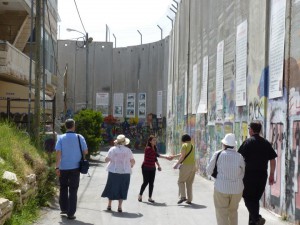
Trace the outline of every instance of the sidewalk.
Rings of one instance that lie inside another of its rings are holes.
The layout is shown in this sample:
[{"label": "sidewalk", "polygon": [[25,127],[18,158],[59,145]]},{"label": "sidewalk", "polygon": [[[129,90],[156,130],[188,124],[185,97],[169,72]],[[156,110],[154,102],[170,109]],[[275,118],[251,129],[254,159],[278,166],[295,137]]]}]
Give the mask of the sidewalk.
[{"label": "sidewalk", "polygon": [[[78,194],[78,205],[76,215],[77,219],[73,221],[59,215],[60,211],[59,207],[57,203],[50,209],[43,211],[40,220],[35,223],[37,225],[52,225],[61,224],[84,225],[120,225],[118,224],[127,225],[137,224],[150,225],[192,225],[196,224],[211,225],[216,225],[215,211],[213,201],[213,182],[196,175],[193,190],[194,195],[193,204],[189,205],[184,203],[179,205],[177,203],[178,188],[177,186],[178,170],[171,169],[174,162],[163,159],[159,159],[162,169],[161,173],[157,171],[154,186],[153,198],[156,202],[152,204],[147,201],[148,186],[144,193],[143,202],[138,202],[137,198],[142,181],[141,165],[143,158],[143,153],[135,152],[136,165],[133,169],[128,195],[128,199],[123,203],[123,213],[117,213],[117,200],[112,203],[112,212],[106,211],[107,203],[108,200],[100,197],[105,185],[107,177],[106,166],[104,159],[106,152],[101,152],[100,156],[96,157],[97,161],[93,162],[90,168],[90,176],[85,175],[81,175],[80,187]],[[290,224],[285,222],[265,209],[261,209],[261,214],[266,220],[267,225],[271,225]],[[242,200],[239,209],[239,224],[244,225],[248,224],[248,213]]]}]

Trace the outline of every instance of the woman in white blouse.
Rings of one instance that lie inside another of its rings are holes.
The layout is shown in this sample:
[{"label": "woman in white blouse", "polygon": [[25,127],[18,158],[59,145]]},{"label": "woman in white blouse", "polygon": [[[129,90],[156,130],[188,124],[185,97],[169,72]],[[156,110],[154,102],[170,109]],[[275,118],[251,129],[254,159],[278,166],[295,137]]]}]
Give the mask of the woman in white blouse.
[{"label": "woman in white blouse", "polygon": [[122,212],[122,206],[123,200],[127,199],[128,190],[130,182],[131,168],[134,166],[135,162],[132,152],[129,148],[124,146],[129,144],[131,141],[122,134],[117,136],[117,139],[114,141],[115,145],[109,149],[108,153],[105,159],[105,162],[108,162],[107,170],[108,174],[107,182],[101,197],[108,197],[108,203],[107,210],[110,211],[113,200],[118,200],[118,212]]},{"label": "woman in white blouse", "polygon": [[244,159],[241,154],[236,151],[236,145],[235,134],[229,133],[222,139],[223,149],[214,153],[206,169],[208,175],[212,175],[214,171],[215,165],[217,165],[217,175],[215,179],[214,188],[214,203],[216,212],[217,224],[220,225],[238,225],[238,212],[237,212],[240,200],[241,200],[244,187],[243,183],[243,179],[245,170],[245,164]]}]

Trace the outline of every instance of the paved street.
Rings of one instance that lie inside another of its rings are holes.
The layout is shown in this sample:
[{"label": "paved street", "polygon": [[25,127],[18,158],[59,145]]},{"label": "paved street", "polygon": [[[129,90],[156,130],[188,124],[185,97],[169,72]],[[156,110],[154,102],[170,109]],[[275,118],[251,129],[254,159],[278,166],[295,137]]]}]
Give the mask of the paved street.
[{"label": "paved street", "polygon": [[[85,175],[81,176],[80,187],[78,195],[78,206],[75,221],[71,221],[66,218],[59,215],[60,211],[57,203],[50,209],[43,211],[42,217],[35,225],[50,225],[63,224],[86,225],[100,225],[104,224],[117,225],[121,224],[124,225],[128,224],[159,225],[191,225],[195,224],[212,225],[216,224],[215,212],[213,202],[213,182],[205,179],[197,175],[194,184],[194,199],[192,205],[183,204],[179,205],[177,203],[178,188],[177,186],[178,170],[171,169],[174,162],[163,159],[159,159],[162,168],[162,172],[157,172],[154,189],[153,198],[156,202],[152,204],[147,201],[148,188],[144,193],[143,202],[138,202],[137,198],[142,180],[141,165],[143,158],[143,154],[139,153],[135,153],[136,164],[133,171],[127,200],[123,204],[123,213],[117,213],[117,202],[113,201],[112,212],[106,211],[107,203],[108,200],[100,197],[106,183],[107,173],[105,169],[104,157],[107,152],[101,152],[96,161],[92,163],[90,170],[90,176]],[[262,209],[261,214],[267,220],[266,225],[272,225],[287,224],[267,210]],[[239,224],[247,225],[248,213],[242,200],[239,209]]]}]

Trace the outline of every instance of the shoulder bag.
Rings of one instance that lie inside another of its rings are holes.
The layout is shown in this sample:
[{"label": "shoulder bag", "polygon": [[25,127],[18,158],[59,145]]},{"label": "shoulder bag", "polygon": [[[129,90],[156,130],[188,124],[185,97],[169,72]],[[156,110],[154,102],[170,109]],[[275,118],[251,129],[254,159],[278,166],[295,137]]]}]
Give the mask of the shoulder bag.
[{"label": "shoulder bag", "polygon": [[85,174],[87,174],[89,169],[89,161],[84,158],[82,151],[82,149],[79,135],[77,135],[80,148],[80,150],[82,157],[80,161],[79,169],[80,173]]},{"label": "shoulder bag", "polygon": [[217,168],[217,162],[220,155],[222,151],[220,151],[217,155],[217,156],[214,169],[212,174],[210,175],[215,178],[216,178],[218,173]]},{"label": "shoulder bag", "polygon": [[191,145],[191,149],[190,150],[186,156],[184,158],[178,165],[176,169],[180,169],[181,166],[184,161],[189,155],[191,152],[193,148],[193,145]]}]

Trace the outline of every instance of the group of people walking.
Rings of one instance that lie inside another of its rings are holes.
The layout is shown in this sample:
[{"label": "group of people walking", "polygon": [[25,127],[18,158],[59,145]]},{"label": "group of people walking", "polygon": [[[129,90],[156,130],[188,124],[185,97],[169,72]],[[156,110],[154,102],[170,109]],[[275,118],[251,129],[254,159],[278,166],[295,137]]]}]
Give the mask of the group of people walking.
[{"label": "group of people walking", "polygon": [[[264,191],[268,175],[268,161],[270,164],[269,185],[274,184],[274,173],[276,164],[275,159],[277,155],[270,143],[259,135],[262,129],[260,122],[250,122],[249,129],[250,138],[243,142],[237,152],[235,136],[231,133],[226,135],[222,140],[223,148],[214,153],[207,167],[207,174],[215,176],[214,193],[214,201],[217,221],[218,225],[238,225],[238,206],[242,196],[249,213],[249,225],[260,225],[265,223],[265,219],[260,216],[259,211],[259,201]],[[143,176],[143,182],[136,200],[143,201],[143,193],[148,185],[148,202],[152,203],[156,202],[152,197],[156,172],[162,170],[157,158],[163,158],[168,160],[172,160],[178,157],[178,161],[173,165],[174,170],[180,168],[178,181],[179,195],[178,204],[185,202],[192,205],[193,197],[193,192],[192,187],[196,171],[195,149],[191,142],[191,138],[188,134],[184,134],[181,139],[182,146],[179,154],[173,155],[165,155],[159,154],[156,145],[156,137],[151,135],[148,139],[144,152],[144,158],[141,168]],[[77,192],[79,184],[79,162],[81,158],[80,150],[84,154],[88,153],[87,146],[84,137],[75,133],[75,120],[69,119],[64,123],[67,129],[67,133],[60,136],[56,144],[56,172],[59,177],[60,183],[60,192],[59,201],[61,210],[61,214],[66,214],[69,219],[75,219],[76,206],[77,202]],[[122,212],[122,204],[127,198],[132,168],[135,164],[135,160],[132,152],[127,146],[131,141],[123,135],[118,135],[114,142],[114,146],[110,148],[105,159],[108,164],[107,167],[108,175],[106,184],[101,197],[108,198],[107,210],[112,211],[112,200],[118,200],[118,212]]]}]

